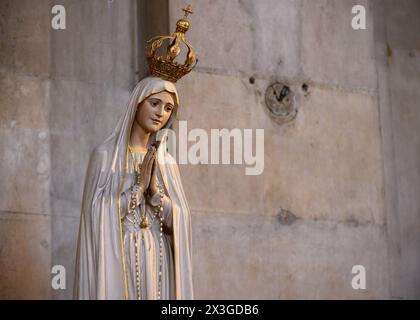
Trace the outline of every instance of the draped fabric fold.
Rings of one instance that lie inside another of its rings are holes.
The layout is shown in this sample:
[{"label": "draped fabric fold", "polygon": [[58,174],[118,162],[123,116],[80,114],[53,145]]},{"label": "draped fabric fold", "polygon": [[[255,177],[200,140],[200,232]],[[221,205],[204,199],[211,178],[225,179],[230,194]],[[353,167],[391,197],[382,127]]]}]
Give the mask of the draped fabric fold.
[{"label": "draped fabric fold", "polygon": [[127,271],[124,254],[121,220],[124,214],[121,210],[121,192],[128,188],[126,181],[127,169],[128,143],[138,104],[148,97],[158,92],[167,91],[173,94],[175,98],[175,107],[168,122],[158,135],[154,135],[150,139],[161,140],[157,155],[158,165],[164,184],[172,205],[172,220],[176,299],[193,299],[192,264],[192,242],[191,217],[190,212],[182,185],[178,167],[174,159],[167,151],[167,142],[168,136],[166,131],[175,119],[179,102],[178,95],[174,84],[156,77],[147,77],[138,83],[132,93],[125,112],[120,118],[114,131],[105,141],[95,148],[91,154],[85,180],[82,203],[76,258],[76,264],[74,290],[73,299],[127,299]]}]

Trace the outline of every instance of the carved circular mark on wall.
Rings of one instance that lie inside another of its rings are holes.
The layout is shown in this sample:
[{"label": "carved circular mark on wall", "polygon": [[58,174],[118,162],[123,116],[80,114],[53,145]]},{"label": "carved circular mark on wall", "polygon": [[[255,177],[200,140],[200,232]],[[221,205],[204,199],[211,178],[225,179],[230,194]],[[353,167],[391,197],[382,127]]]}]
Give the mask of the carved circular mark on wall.
[{"label": "carved circular mark on wall", "polygon": [[266,106],[269,112],[270,117],[280,124],[293,120],[297,114],[297,110],[294,103],[294,94],[288,86],[282,83],[277,82],[269,86],[266,91],[265,96],[265,100]]}]

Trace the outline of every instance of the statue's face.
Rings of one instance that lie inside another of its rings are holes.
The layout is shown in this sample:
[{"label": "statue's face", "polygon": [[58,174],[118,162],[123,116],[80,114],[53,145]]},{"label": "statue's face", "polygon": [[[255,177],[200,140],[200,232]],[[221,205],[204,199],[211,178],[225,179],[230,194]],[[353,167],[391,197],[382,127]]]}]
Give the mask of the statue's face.
[{"label": "statue's face", "polygon": [[174,100],[172,94],[166,91],[165,91],[151,95],[140,104],[138,106],[135,118],[135,120],[143,130],[147,133],[152,133],[156,132],[166,125],[172,113],[174,106]]}]

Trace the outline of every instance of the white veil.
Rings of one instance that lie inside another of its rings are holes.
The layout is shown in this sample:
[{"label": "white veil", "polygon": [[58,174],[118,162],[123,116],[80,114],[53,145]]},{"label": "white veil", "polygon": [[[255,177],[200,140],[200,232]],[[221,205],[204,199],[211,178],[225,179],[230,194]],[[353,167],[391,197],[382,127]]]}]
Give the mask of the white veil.
[{"label": "white veil", "polygon": [[[125,112],[121,117],[113,133],[102,143],[94,149],[91,155],[85,179],[77,250],[74,291],[74,299],[126,299],[128,295],[123,243],[122,239],[120,197],[121,191],[129,187],[126,183],[127,163],[128,152],[127,147],[132,125],[137,109],[137,105],[150,95],[164,91],[172,92],[175,97],[175,107],[168,122],[164,128],[169,128],[176,117],[179,101],[177,92],[173,83],[156,77],[147,77],[140,81],[133,90]],[[173,233],[176,299],[193,299],[192,266],[192,249],[191,218],[176,162],[167,151],[167,132],[160,130],[161,142],[157,154],[158,164],[164,184],[172,203]]]}]

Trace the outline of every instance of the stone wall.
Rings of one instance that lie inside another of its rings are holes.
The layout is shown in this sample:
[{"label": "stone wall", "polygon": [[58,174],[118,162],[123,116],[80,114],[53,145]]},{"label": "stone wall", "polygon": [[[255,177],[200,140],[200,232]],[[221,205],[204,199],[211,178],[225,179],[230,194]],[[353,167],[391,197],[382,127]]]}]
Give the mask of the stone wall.
[{"label": "stone wall", "polygon": [[[395,298],[420,296],[416,272],[420,258],[417,252],[419,231],[418,178],[417,117],[406,118],[413,133],[394,117],[391,124],[395,129],[382,127],[381,116],[383,96],[389,93],[381,82],[383,75],[390,78],[393,108],[400,108],[401,102],[406,103],[411,115],[416,115],[418,78],[417,68],[408,68],[418,55],[417,27],[418,1],[406,2],[394,13],[392,1],[386,2],[387,14],[383,24],[394,38],[408,45],[408,49],[394,58],[398,69],[393,71],[381,69],[383,49],[378,47],[383,5],[369,1],[356,1],[367,9],[367,30],[354,31],[351,27],[353,1],[253,1],[192,1],[194,12],[188,38],[199,53],[199,64],[195,71],[178,84],[182,103],[180,119],[187,120],[189,128],[263,128],[265,132],[265,169],[261,176],[245,176],[243,166],[181,166],[181,172],[193,214],[194,245],[194,276],[197,298]],[[286,82],[295,93],[299,111],[293,122],[280,126],[273,122],[264,111],[264,94],[267,86],[276,81]],[[390,183],[388,176],[384,174],[388,159],[383,150],[390,146],[405,150],[396,151],[396,174],[411,196],[401,194],[404,189],[385,190]],[[354,290],[351,285],[353,264],[366,267],[367,290]],[[179,17],[183,1],[170,1],[171,26]],[[279,214],[284,208],[298,218],[290,225],[283,225]],[[408,144],[387,139],[388,130],[397,130],[399,138],[410,138]],[[406,227],[408,233],[395,234],[390,216]],[[395,266],[401,258],[392,251],[398,244],[406,255],[398,272]],[[394,196],[398,197],[397,212],[384,209],[386,205],[395,204]],[[306,93],[301,89],[304,83],[310,88]],[[395,75],[402,66],[405,74]],[[413,29],[406,38],[405,28]],[[399,285],[403,286],[398,294],[395,287]],[[403,14],[412,11],[408,17]]]},{"label": "stone wall", "polygon": [[404,0],[397,3],[393,1],[374,1],[376,14],[375,33],[376,58],[379,93],[379,105],[383,146],[383,154],[385,181],[384,189],[385,195],[388,244],[388,261],[390,269],[389,275],[391,294],[393,298],[413,298],[418,299],[420,295],[420,253],[419,249],[420,241],[420,200],[418,196],[420,192],[420,145],[419,141],[420,133],[420,90],[420,33],[420,1],[412,0]]},{"label": "stone wall", "polygon": [[[144,66],[139,66],[137,35],[137,0],[116,1],[83,0],[51,1],[19,1],[1,1],[1,87],[0,102],[1,129],[0,150],[2,157],[0,168],[2,178],[0,184],[1,211],[0,220],[0,298],[72,298],[76,245],[84,180],[90,151],[111,133],[128,100],[129,95],[144,70]],[[63,265],[66,270],[66,290],[51,290],[51,267],[55,265]],[[53,30],[50,25],[52,17],[51,8],[56,4],[64,5],[66,12],[66,30]]]},{"label": "stone wall", "polygon": [[50,197],[49,193],[51,165],[50,159],[49,110],[48,100],[50,83],[49,78],[49,37],[47,32],[49,25],[49,14],[48,1],[39,1],[36,6],[31,5],[33,1],[0,1],[0,177],[0,298],[49,298],[50,286],[49,276],[51,244],[50,228],[51,220]]}]

